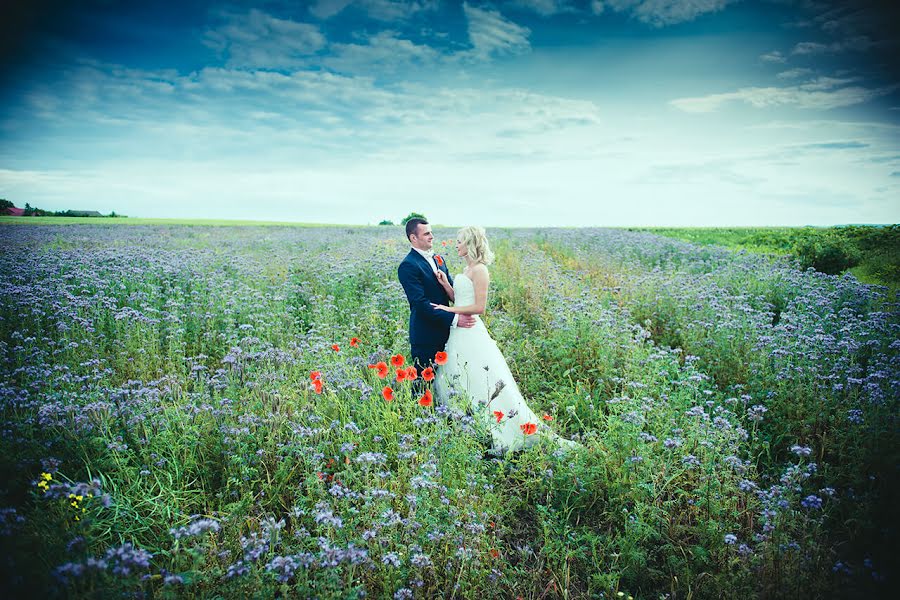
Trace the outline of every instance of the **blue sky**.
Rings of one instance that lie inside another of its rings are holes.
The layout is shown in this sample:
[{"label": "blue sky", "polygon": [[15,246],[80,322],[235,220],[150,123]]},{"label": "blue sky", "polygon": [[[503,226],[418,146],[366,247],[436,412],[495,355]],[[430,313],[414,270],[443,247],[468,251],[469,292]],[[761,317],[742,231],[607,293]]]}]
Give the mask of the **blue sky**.
[{"label": "blue sky", "polygon": [[900,74],[892,57],[900,52],[899,11],[892,2],[821,2],[813,0],[515,0],[489,3],[442,0],[319,0],[312,2],[43,2],[14,1],[2,10],[0,57],[0,197],[49,209],[90,209],[146,217],[211,217],[363,224],[423,212],[435,223],[524,226],[605,225],[785,225],[900,222]]}]

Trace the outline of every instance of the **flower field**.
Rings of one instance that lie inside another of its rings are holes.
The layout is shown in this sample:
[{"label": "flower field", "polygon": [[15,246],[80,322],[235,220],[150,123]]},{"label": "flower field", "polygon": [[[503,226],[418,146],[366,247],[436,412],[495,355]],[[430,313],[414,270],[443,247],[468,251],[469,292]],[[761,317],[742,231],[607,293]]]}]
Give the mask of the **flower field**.
[{"label": "flower field", "polygon": [[[585,446],[566,455],[543,444],[501,459],[485,455],[485,421],[467,413],[459,396],[446,405],[412,391],[407,335],[408,306],[395,270],[408,250],[400,227],[342,228],[158,225],[0,225],[0,406],[2,410],[0,511],[1,577],[9,597],[398,598],[795,598],[880,597],[896,586],[900,371],[900,310],[885,288],[799,268],[798,263],[634,232],[602,229],[488,230],[497,254],[485,323],[504,352],[530,406],[557,432]],[[453,274],[464,265],[436,241]],[[452,240],[456,231],[435,228],[436,240]]]}]

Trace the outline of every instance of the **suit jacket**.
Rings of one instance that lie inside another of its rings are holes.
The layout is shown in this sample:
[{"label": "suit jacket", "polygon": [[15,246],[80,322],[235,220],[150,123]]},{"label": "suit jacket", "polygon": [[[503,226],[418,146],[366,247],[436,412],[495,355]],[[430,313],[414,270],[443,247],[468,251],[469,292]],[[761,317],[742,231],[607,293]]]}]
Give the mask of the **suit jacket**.
[{"label": "suit jacket", "polygon": [[[405,292],[410,306],[409,335],[411,347],[420,346],[438,349],[442,349],[447,341],[454,314],[446,311],[435,309],[430,303],[448,305],[450,301],[449,297],[434,275],[433,269],[422,255],[412,249],[398,267],[398,277]],[[452,286],[452,280],[445,264],[436,267],[444,272]]]}]

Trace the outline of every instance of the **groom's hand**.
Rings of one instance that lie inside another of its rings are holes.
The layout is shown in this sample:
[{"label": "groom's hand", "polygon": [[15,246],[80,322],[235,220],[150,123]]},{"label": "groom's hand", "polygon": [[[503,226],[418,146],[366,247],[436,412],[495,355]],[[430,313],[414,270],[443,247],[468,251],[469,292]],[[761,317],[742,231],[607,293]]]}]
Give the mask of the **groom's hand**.
[{"label": "groom's hand", "polygon": [[457,321],[457,327],[466,328],[470,328],[474,326],[475,322],[475,317],[471,315],[467,315],[459,314]]}]

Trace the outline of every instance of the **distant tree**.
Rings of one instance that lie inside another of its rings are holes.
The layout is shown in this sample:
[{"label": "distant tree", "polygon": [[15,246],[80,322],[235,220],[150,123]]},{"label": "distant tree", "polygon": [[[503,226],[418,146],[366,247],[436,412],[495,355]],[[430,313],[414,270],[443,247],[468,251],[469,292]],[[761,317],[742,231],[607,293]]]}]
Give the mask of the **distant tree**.
[{"label": "distant tree", "polygon": [[26,203],[23,214],[26,216],[54,216],[53,213],[37,207],[33,207],[28,203]]},{"label": "distant tree", "polygon": [[109,217],[114,218],[116,218],[118,215],[114,212],[116,211],[111,211]]},{"label": "distant tree", "polygon": [[412,211],[409,215],[402,220],[401,224],[405,226],[407,222],[411,219],[415,218],[419,218],[427,221],[427,218],[423,215],[419,213],[413,212]]},{"label": "distant tree", "polygon": [[378,225],[383,226],[392,226],[393,224],[393,222],[389,220],[381,220]]},{"label": "distant tree", "polygon": [[12,202],[5,199],[0,199],[0,210],[10,208],[14,208],[14,204]]}]

